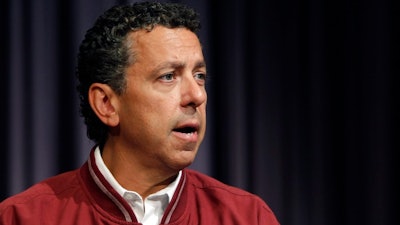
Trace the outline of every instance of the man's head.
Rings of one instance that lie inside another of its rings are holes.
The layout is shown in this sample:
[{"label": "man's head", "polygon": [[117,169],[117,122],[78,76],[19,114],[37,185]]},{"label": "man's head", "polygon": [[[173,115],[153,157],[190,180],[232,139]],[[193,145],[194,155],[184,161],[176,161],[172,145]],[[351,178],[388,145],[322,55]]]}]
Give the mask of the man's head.
[{"label": "man's head", "polygon": [[101,146],[103,146],[108,136],[109,127],[101,121],[93,110],[89,103],[88,93],[90,86],[94,83],[99,83],[106,84],[117,94],[122,95],[126,90],[127,83],[126,74],[126,69],[131,65],[135,63],[138,54],[135,50],[133,40],[128,37],[130,33],[141,30],[151,30],[157,26],[161,26],[169,28],[185,28],[195,33],[200,27],[198,16],[193,10],[182,5],[167,3],[150,3],[144,2],[131,5],[117,6],[112,8],[107,11],[98,19],[93,27],[87,31],[85,38],[82,42],[79,51],[78,59],[77,76],[79,80],[78,88],[80,99],[81,113],[85,120],[88,137],[93,140]]}]

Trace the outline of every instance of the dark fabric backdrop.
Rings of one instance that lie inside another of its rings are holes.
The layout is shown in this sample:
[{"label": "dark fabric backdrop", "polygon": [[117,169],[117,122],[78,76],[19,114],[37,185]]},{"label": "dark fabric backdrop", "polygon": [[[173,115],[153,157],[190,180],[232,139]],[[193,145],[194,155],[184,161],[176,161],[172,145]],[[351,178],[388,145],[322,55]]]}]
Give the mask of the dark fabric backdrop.
[{"label": "dark fabric backdrop", "polygon": [[[378,0],[331,1],[327,0],[265,0],[247,1],[231,0],[205,1],[181,1],[200,11],[203,28],[200,35],[203,43],[210,77],[207,89],[209,94],[207,135],[193,168],[259,195],[269,204],[282,224],[301,225],[358,224],[369,225],[398,224],[397,206],[398,174],[394,171],[397,160],[398,138],[394,131],[398,122],[396,108],[399,104],[396,96],[399,83],[399,6],[396,1]],[[1,80],[0,140],[2,144],[0,163],[0,200],[10,196],[45,178],[80,166],[86,159],[92,144],[86,137],[82,120],[79,116],[74,74],[75,60],[78,46],[85,32],[101,12],[118,1],[88,0],[53,1],[6,0],[0,2],[1,40],[0,76]]]}]

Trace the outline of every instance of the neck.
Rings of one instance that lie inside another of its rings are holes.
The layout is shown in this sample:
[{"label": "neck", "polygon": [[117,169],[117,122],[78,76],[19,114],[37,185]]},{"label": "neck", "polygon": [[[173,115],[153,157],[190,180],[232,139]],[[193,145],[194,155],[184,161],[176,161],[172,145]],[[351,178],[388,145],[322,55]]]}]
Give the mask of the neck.
[{"label": "neck", "polygon": [[121,150],[111,149],[106,144],[102,152],[102,157],[105,164],[119,184],[123,187],[128,190],[137,192],[144,199],[149,195],[158,191],[166,187],[176,179],[178,172],[176,171],[171,171],[167,172],[159,169],[149,168],[141,166],[140,160],[135,157],[133,153],[129,152],[125,152]]}]

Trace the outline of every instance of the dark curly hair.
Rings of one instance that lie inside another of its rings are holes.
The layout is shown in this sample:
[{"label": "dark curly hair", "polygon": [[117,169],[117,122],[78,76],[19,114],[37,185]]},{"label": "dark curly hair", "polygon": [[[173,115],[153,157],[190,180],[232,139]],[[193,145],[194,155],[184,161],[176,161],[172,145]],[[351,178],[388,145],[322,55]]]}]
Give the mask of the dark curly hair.
[{"label": "dark curly hair", "polygon": [[192,9],[186,6],[174,3],[141,2],[127,5],[121,5],[112,7],[97,19],[93,27],[88,30],[80,46],[78,56],[78,62],[76,74],[79,82],[77,88],[80,100],[80,112],[87,127],[87,136],[92,140],[102,147],[106,142],[108,134],[108,127],[102,123],[93,111],[88,101],[88,90],[92,83],[103,83],[108,85],[118,94],[123,94],[126,88],[125,69],[131,64],[135,62],[135,54],[129,47],[127,36],[130,32],[144,29],[150,30],[155,26],[159,25],[171,28],[185,27],[195,33],[200,29],[200,24],[197,13]]}]

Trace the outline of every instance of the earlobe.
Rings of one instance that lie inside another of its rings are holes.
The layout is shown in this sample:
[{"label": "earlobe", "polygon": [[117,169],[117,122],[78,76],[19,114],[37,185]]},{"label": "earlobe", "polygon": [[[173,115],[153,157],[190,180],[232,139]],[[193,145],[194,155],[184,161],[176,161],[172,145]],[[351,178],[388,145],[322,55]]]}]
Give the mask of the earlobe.
[{"label": "earlobe", "polygon": [[94,111],[99,119],[105,124],[109,126],[114,127],[119,124],[119,117],[116,108],[117,100],[115,92],[111,89],[108,85],[99,83],[94,83],[90,86],[88,96],[89,94],[89,102],[93,111]]}]

